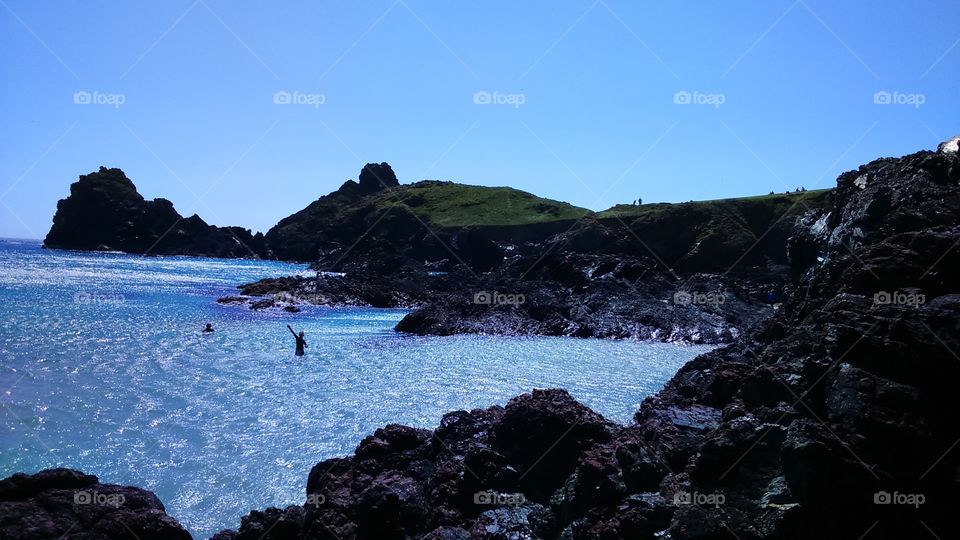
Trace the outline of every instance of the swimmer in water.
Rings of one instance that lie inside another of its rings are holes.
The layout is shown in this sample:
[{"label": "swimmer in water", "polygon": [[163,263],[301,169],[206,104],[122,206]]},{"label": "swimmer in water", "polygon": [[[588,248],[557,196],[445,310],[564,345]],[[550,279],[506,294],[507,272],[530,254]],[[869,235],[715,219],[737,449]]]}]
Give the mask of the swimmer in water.
[{"label": "swimmer in water", "polygon": [[298,335],[289,324],[287,327],[294,336],[296,341],[296,347],[295,356],[303,356],[305,353],[304,348],[308,346],[305,340],[303,331],[300,331]]},{"label": "swimmer in water", "polygon": [[205,328],[201,331],[204,333],[210,333],[214,332],[214,327],[213,329],[212,323],[206,323],[206,324]]}]

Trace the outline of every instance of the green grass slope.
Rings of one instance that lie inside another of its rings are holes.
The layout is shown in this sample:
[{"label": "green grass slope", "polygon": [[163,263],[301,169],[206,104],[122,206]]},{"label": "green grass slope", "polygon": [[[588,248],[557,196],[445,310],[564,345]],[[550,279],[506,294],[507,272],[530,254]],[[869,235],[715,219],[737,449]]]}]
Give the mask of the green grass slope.
[{"label": "green grass slope", "polygon": [[588,209],[576,207],[567,203],[539,197],[529,193],[508,187],[487,187],[436,181],[423,181],[414,184],[402,186],[391,191],[385,190],[376,195],[378,208],[385,209],[395,205],[403,205],[429,225],[443,228],[481,226],[506,226],[523,225],[562,220],[574,220],[591,213]]}]

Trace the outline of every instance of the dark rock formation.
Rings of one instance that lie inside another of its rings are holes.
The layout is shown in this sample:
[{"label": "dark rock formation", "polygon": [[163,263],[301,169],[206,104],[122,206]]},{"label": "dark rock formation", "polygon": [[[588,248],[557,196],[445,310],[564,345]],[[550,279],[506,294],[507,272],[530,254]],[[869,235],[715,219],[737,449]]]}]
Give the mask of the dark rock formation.
[{"label": "dark rock formation", "polygon": [[342,307],[347,306],[364,306],[382,308],[408,308],[424,303],[429,296],[432,278],[421,273],[411,276],[393,276],[389,280],[368,272],[346,275],[325,275],[317,278],[292,277],[268,278],[240,286],[239,291],[242,296],[228,296],[218,299],[218,303],[229,305],[249,304],[252,308],[257,302],[270,302],[269,307],[287,307],[307,304]]},{"label": "dark rock formation", "polygon": [[[580,404],[562,390],[538,391],[512,399],[505,407],[449,413],[435,432],[390,424],[360,442],[353,458],[335,458],[318,463],[310,472],[307,488],[307,503],[303,508],[271,509],[246,516],[238,531],[224,531],[215,537],[222,540],[247,538],[271,530],[266,538],[411,538],[430,534],[430,538],[516,538],[555,537],[559,531],[550,498],[578,468],[581,456],[588,448],[612,441],[622,429]],[[271,527],[285,518],[285,536],[272,536]]]},{"label": "dark rock formation", "polygon": [[120,169],[108,169],[101,167],[98,172],[85,175],[71,185],[69,198],[59,200],[51,229],[44,241],[44,246],[50,248],[84,250],[111,250],[142,254],[261,258],[267,255],[263,235],[238,227],[218,227],[207,224],[196,214],[186,218],[177,213],[171,202],[165,199],[145,200],[137,191],[135,186]]},{"label": "dark rock formation", "polygon": [[764,287],[710,275],[673,276],[652,259],[610,255],[561,253],[511,259],[497,270],[481,276],[458,275],[444,291],[434,288],[427,303],[403,319],[396,327],[397,331],[436,335],[475,333],[514,335],[542,335],[720,343],[731,342],[744,329],[772,314],[772,309],[763,303],[767,292]]},{"label": "dark rock formation", "polygon": [[394,172],[388,163],[384,162],[379,164],[373,163],[369,163],[364,166],[359,175],[359,187],[362,194],[370,194],[381,190],[399,186],[399,182]]},{"label": "dark rock formation", "polygon": [[556,240],[564,242],[564,249],[585,252],[621,253],[641,257],[655,257],[682,275],[693,272],[751,274],[760,269],[787,265],[788,261],[786,246],[796,220],[809,212],[829,210],[832,203],[832,192],[828,190],[735,199],[668,204],[650,204],[637,207],[617,207],[597,215],[597,220],[581,228],[575,228]]},{"label": "dark rock formation", "polygon": [[389,276],[363,272],[340,275],[323,275],[319,279],[295,277],[265,279],[239,287],[242,296],[227,296],[217,301],[227,305],[245,304],[256,309],[306,304],[334,306],[418,307],[395,327],[400,331],[425,335],[471,333],[644,339],[701,343],[724,343],[732,341],[746,328],[772,314],[772,309],[764,303],[769,286],[758,280],[751,282],[699,274],[680,280],[662,269],[652,260],[594,254],[567,254],[514,258],[486,275],[463,270],[436,276],[415,267]]},{"label": "dark rock formation", "polygon": [[162,503],[150,492],[138,488],[98,483],[97,477],[68,469],[48,469],[33,475],[19,473],[0,481],[0,538],[15,540],[61,539],[188,540],[192,537],[176,520],[166,514]]}]

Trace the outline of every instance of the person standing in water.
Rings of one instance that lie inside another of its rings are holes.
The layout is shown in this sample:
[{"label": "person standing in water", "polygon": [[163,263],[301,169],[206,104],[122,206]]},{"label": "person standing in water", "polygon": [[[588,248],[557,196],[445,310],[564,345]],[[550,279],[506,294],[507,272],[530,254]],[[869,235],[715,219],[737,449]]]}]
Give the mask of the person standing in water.
[{"label": "person standing in water", "polygon": [[289,324],[287,327],[294,336],[296,341],[296,347],[295,356],[303,356],[305,353],[304,348],[308,346],[305,340],[303,331],[300,331],[298,335]]}]

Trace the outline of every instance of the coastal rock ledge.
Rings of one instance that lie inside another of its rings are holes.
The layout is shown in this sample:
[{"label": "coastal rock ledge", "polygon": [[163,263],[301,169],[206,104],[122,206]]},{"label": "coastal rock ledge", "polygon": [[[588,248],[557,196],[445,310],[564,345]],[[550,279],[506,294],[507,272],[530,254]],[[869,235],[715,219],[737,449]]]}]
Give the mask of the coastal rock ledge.
[{"label": "coastal rock ledge", "polygon": [[45,470],[33,475],[17,474],[0,481],[0,538],[9,540],[52,539],[86,540],[91,539],[189,540],[191,536],[176,520],[165,513],[164,506],[154,494],[143,489],[99,483],[98,478],[75,470],[59,468]]},{"label": "coastal rock ledge", "polygon": [[[774,316],[747,331],[733,343],[696,358],[683,367],[658,394],[645,399],[630,425],[613,424],[560,390],[538,390],[511,399],[505,406],[447,413],[434,431],[389,424],[363,440],[352,456],[324,460],[310,470],[303,505],[249,512],[236,529],[217,533],[216,540],[409,539],[447,540],[556,538],[566,540],[665,539],[848,539],[959,538],[956,510],[960,501],[960,426],[954,417],[960,364],[960,160],[953,149],[878,160],[839,176],[832,210],[812,210],[797,223],[788,243],[795,284]],[[43,506],[48,490],[18,503],[4,502],[0,533],[20,534],[14,538],[50,537],[39,533],[21,533],[41,509],[62,524],[77,511],[65,504]],[[144,512],[128,512],[133,524],[146,523]],[[115,528],[99,537],[128,538]],[[138,539],[180,537],[146,533]],[[161,506],[140,507],[157,516]]]}]

